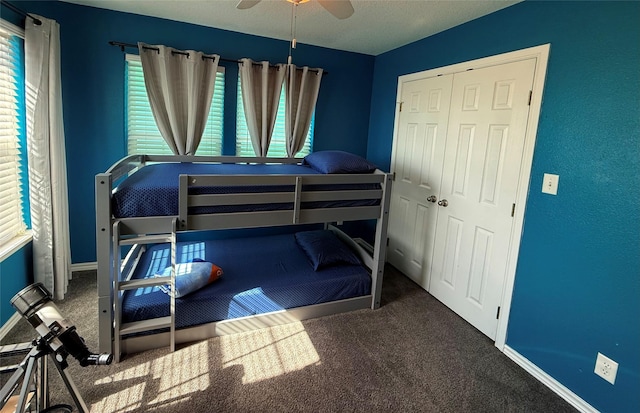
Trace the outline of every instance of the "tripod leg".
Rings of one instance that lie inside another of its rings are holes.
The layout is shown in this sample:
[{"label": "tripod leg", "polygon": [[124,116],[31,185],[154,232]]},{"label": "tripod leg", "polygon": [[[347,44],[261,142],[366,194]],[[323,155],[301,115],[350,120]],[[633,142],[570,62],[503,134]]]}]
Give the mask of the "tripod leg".
[{"label": "tripod leg", "polygon": [[0,390],[0,409],[4,407],[4,406],[11,397],[13,393],[23,379],[25,371],[24,369],[24,365],[20,365],[5,384]]},{"label": "tripod leg", "polygon": [[[26,406],[28,395],[30,391],[33,378],[34,369],[36,368],[36,364],[43,354],[37,347],[32,346],[27,355],[18,367],[9,380],[0,390],[0,408],[4,407],[7,402],[21,383],[22,385],[15,411],[22,412]],[[21,352],[26,348],[23,343],[15,346]]]},{"label": "tripod leg", "polygon": [[28,394],[31,386],[31,382],[33,378],[33,372],[36,361],[36,359],[32,356],[28,357],[27,366],[25,370],[25,374],[22,386],[19,397],[19,401],[16,407],[16,412],[23,412],[25,409]]},{"label": "tripod leg", "polygon": [[37,390],[36,396],[37,400],[36,400],[39,411],[44,410],[49,404],[49,397],[48,374],[48,358],[44,356],[39,358],[38,363],[39,370]]},{"label": "tripod leg", "polygon": [[89,410],[74,384],[71,378],[67,373],[58,360],[56,359],[54,354],[50,354],[51,357],[54,364],[58,370],[66,386],[78,409],[79,413],[89,413]]}]

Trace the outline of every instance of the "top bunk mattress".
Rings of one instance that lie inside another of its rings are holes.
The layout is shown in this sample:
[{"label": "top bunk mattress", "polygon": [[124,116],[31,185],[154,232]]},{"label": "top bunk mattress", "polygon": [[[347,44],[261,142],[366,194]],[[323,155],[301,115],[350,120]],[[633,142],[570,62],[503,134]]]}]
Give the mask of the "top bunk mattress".
[{"label": "top bunk mattress", "polygon": [[[212,322],[368,295],[371,288],[371,275],[363,265],[346,264],[332,265],[315,270],[304,251],[300,247],[293,233],[260,237],[184,242],[177,243],[177,262],[188,262],[199,259],[217,264],[224,272],[220,279],[186,296],[176,299],[176,328],[182,328]],[[169,315],[169,296],[159,287],[148,287],[124,292],[121,320],[126,323]],[[144,253],[134,273],[133,278],[147,278],[161,272],[170,265],[170,244],[157,244]],[[349,247],[340,242],[341,247],[349,251]]]},{"label": "top bunk mattress", "polygon": [[[179,174],[200,175],[209,174],[226,175],[324,175],[307,165],[289,164],[215,164],[193,163],[163,163],[145,166],[130,176],[117,186],[112,197],[112,212],[114,217],[121,218],[156,216],[178,216]],[[191,194],[224,194],[262,192],[275,192],[292,191],[294,187],[283,185],[272,185],[270,186],[246,186],[192,187]],[[189,212],[198,214],[281,210],[293,209],[293,203],[278,203],[259,205],[224,205],[205,207]],[[365,199],[363,200],[302,202],[302,208],[325,208],[379,205],[379,199]],[[318,191],[380,189],[378,184],[335,184],[333,185],[303,185],[303,190],[313,189]]]}]

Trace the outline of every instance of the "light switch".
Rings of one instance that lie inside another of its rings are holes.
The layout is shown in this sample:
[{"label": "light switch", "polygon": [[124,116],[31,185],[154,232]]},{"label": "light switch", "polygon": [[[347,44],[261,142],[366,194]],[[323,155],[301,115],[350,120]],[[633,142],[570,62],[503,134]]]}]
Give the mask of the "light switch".
[{"label": "light switch", "polygon": [[559,179],[559,175],[545,173],[543,179],[542,192],[553,195],[557,195],[558,185]]}]

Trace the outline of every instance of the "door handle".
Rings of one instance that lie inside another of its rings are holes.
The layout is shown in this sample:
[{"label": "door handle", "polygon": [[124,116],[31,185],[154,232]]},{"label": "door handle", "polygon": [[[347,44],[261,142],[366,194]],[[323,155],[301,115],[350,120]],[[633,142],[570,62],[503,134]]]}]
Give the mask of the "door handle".
[{"label": "door handle", "polygon": [[448,201],[446,199],[442,199],[442,200],[438,202],[438,205],[443,207],[447,207],[448,205]]},{"label": "door handle", "polygon": [[435,203],[437,201],[437,197],[434,195],[432,195],[426,198],[426,200],[430,202]]}]

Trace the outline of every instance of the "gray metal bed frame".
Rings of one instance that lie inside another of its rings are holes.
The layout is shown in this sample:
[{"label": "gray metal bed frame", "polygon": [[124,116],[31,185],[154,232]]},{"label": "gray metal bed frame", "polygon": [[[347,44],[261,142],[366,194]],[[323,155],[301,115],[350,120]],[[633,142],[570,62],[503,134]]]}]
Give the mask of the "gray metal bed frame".
[{"label": "gray metal bed frame", "polygon": [[[177,343],[182,343],[333,314],[367,308],[375,309],[379,307],[384,268],[391,180],[391,175],[378,170],[371,174],[297,175],[179,175],[179,214],[175,216],[157,216],[133,218],[114,218],[111,209],[111,197],[116,185],[123,179],[150,163],[169,162],[236,163],[300,163],[301,159],[291,158],[267,158],[134,155],[121,159],[104,173],[97,174],[95,184],[99,329],[99,347],[101,352],[112,352],[117,362],[123,353],[131,353],[169,345],[173,352]],[[170,316],[156,319],[123,324],[120,313],[122,297],[125,290],[164,284],[173,285],[175,275],[139,280],[130,279],[139,258],[147,244],[163,242],[171,243],[172,265],[175,265],[175,249],[177,233],[183,231],[265,227],[323,223],[351,246],[372,273],[371,295],[212,323],[176,330],[175,325],[175,297],[170,298]],[[292,185],[295,189],[291,192],[207,195],[188,195],[191,185],[224,185],[233,186],[252,185]],[[293,202],[293,210],[202,214],[188,214],[188,207],[237,204],[266,204],[276,202]],[[377,220],[373,254],[331,224],[356,220]],[[306,209],[302,207],[301,202],[343,200],[380,199],[380,204],[376,206]],[[380,190],[332,191],[317,191],[303,190],[302,183],[306,185],[321,184],[380,183]],[[170,330],[150,335],[123,337],[134,333],[154,331],[161,328]],[[132,245],[124,260],[121,255],[122,246]]]}]

